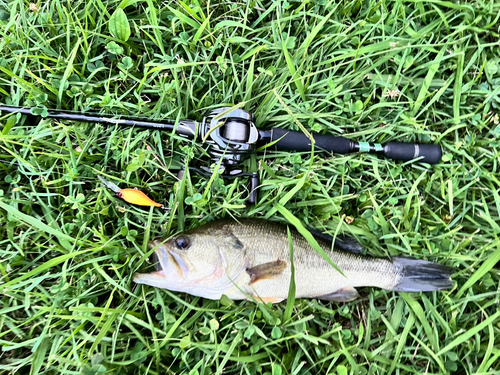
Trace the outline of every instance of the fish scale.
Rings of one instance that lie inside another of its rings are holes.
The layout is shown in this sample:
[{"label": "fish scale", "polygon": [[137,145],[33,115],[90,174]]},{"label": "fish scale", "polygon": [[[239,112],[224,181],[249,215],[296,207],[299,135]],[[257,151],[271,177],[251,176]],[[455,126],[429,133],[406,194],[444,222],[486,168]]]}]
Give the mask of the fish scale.
[{"label": "fish scale", "polygon": [[[296,298],[324,296],[342,288],[351,287],[369,286],[390,289],[397,283],[400,277],[400,273],[390,260],[377,258],[351,253],[337,249],[332,250],[332,244],[317,238],[318,243],[336,266],[343,272],[345,277],[336,270],[318,253],[314,249],[304,237],[291,227],[295,274]],[[289,283],[291,278],[290,258],[287,229],[282,224],[260,220],[244,220],[241,225],[231,222],[225,225],[229,226],[230,230],[245,246],[245,255],[248,260],[248,267],[252,268],[258,265],[279,260],[289,262],[288,266],[281,276],[262,282],[258,282],[246,290],[258,297],[284,299],[288,296]]]}]

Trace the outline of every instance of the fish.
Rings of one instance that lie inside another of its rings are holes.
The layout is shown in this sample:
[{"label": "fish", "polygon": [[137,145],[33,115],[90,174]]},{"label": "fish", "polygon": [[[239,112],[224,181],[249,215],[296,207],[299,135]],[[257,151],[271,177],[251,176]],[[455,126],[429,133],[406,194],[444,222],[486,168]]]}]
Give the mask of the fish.
[{"label": "fish", "polygon": [[[292,272],[287,226],[278,222],[261,219],[243,219],[235,220],[220,219],[176,235],[166,240],[156,239],[149,243],[150,249],[154,249],[153,255],[156,271],[151,273],[134,273],[133,282],[219,301],[223,294],[233,300],[248,300],[266,303],[278,303],[288,298]],[[454,285],[451,279],[453,268],[433,262],[403,257],[380,258],[340,249],[324,238],[315,237],[319,245],[341,272],[335,269],[324,257],[320,255],[294,227],[289,225],[293,247],[293,259],[295,288],[295,298],[313,298],[330,301],[347,302],[359,297],[356,287],[375,287],[398,292],[425,292],[449,289]]]}]

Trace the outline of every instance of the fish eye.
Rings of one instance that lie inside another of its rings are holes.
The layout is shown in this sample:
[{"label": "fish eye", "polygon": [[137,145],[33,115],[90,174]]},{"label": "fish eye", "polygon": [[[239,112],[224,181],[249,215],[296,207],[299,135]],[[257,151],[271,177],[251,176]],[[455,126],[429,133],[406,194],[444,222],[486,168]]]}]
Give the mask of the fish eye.
[{"label": "fish eye", "polygon": [[175,240],[175,243],[178,249],[182,250],[186,250],[190,245],[188,240],[184,237],[180,237]]}]

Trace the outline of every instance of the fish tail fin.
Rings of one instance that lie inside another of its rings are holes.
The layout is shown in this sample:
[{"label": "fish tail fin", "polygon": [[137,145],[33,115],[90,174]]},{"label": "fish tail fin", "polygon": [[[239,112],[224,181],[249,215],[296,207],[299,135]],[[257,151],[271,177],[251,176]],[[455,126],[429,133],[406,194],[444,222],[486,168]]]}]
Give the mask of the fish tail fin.
[{"label": "fish tail fin", "polygon": [[398,284],[390,290],[404,292],[423,292],[447,289],[451,288],[453,284],[450,278],[453,271],[453,268],[432,262],[422,260],[410,259],[402,257],[393,257],[393,263],[396,268],[397,273],[401,276]]}]

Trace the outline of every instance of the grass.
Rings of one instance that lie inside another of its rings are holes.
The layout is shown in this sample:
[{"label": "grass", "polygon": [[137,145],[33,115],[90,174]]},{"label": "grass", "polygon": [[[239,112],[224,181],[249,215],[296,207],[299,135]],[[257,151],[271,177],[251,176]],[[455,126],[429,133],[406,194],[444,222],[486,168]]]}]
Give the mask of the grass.
[{"label": "grass", "polygon": [[[165,133],[2,115],[0,142],[0,373],[41,374],[388,374],[499,374],[500,366],[499,262],[500,258],[500,116],[500,3],[494,0],[458,2],[440,1],[334,1],[163,2],[155,0],[53,2],[44,2],[0,1],[0,103],[16,105],[125,114],[151,118],[201,118],[205,111],[223,105],[238,105],[256,114],[259,128],[279,127],[348,136],[356,140],[383,143],[391,140],[441,144],[445,154],[437,166],[396,162],[367,154],[336,155],[261,151],[247,162],[248,171],[259,171],[263,187],[257,205],[247,206],[246,180],[209,179],[190,174],[180,181],[176,174],[183,165],[208,164],[201,147]],[[147,240],[229,216],[297,219],[330,234],[342,232],[355,236],[374,256],[401,255],[433,260],[454,267],[454,289],[438,293],[403,294],[365,288],[359,300],[344,304],[302,300],[270,306],[249,302],[213,301],[132,284],[132,272],[149,269]],[[98,182],[98,174],[124,187],[139,187],[168,210],[134,208],[120,200]],[[110,26],[110,18],[120,6],[128,21],[119,18]]]}]

